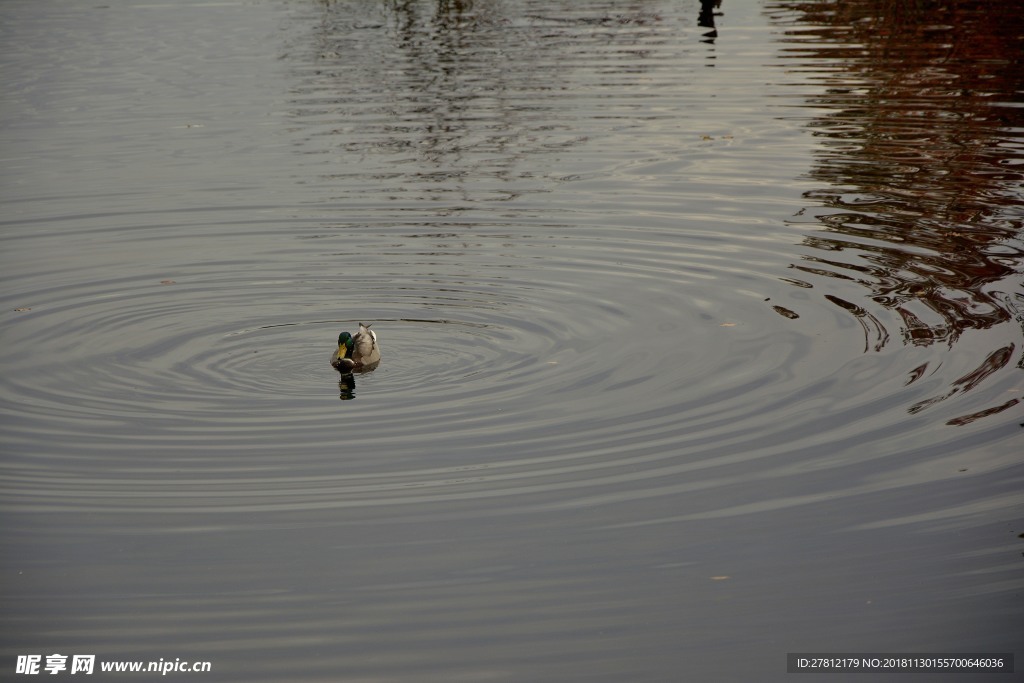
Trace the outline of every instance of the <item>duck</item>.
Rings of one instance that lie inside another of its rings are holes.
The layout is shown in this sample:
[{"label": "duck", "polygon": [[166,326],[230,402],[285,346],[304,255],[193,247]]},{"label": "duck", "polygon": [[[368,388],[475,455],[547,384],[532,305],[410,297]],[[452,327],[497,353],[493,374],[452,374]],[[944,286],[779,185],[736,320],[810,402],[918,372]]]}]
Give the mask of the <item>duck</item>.
[{"label": "duck", "polygon": [[340,372],[345,373],[369,371],[377,367],[381,358],[380,350],[375,332],[369,329],[370,325],[359,324],[359,330],[354,336],[347,332],[342,332],[338,338],[338,347],[334,352],[331,358],[331,365]]}]

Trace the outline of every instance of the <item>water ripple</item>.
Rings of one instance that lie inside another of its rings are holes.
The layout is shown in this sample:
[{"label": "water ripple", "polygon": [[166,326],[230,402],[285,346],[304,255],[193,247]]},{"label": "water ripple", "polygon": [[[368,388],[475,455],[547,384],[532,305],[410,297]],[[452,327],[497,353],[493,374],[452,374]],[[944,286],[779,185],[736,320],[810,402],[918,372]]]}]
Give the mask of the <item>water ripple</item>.
[{"label": "water ripple", "polygon": [[[238,183],[217,188],[219,202],[179,207],[106,186],[93,196],[55,193],[45,201],[81,209],[45,212],[40,194],[29,215],[6,218],[0,243],[11,256],[4,306],[7,359],[2,380],[6,431],[13,449],[4,505],[52,511],[158,514],[297,512],[340,508],[429,508],[482,499],[505,513],[670,496],[685,491],[728,491],[743,478],[783,479],[796,469],[848,468],[872,442],[926,437],[931,420],[965,428],[1017,405],[1012,370],[1021,348],[991,335],[962,341],[967,331],[996,332],[1010,320],[1012,298],[998,283],[1018,270],[1013,218],[977,208],[1004,190],[1006,178],[990,174],[964,205],[937,204],[949,181],[930,173],[924,195],[896,182],[869,192],[874,158],[899,179],[929,172],[925,151],[946,150],[921,122],[905,120],[871,150],[855,116],[838,117],[857,97],[803,103],[791,119],[754,116],[747,92],[723,83],[713,105],[689,94],[708,85],[668,16],[563,11],[490,16],[459,30],[477,57],[456,71],[444,66],[458,47],[452,25],[423,20],[419,7],[383,9],[377,20],[330,5],[315,10],[314,33],[295,40],[282,60],[291,83],[267,153],[295,192],[274,203]],[[384,360],[376,371],[342,379],[326,364],[337,333],[370,322],[380,336]],[[809,78],[838,78],[832,52],[818,56],[796,31],[788,39]],[[817,169],[803,177],[808,127],[820,140]],[[971,351],[944,359],[935,342]],[[710,125],[716,106],[729,113],[727,125]],[[1014,138],[1003,134],[1002,156],[1012,161]],[[568,39],[582,56],[559,60]]]}]

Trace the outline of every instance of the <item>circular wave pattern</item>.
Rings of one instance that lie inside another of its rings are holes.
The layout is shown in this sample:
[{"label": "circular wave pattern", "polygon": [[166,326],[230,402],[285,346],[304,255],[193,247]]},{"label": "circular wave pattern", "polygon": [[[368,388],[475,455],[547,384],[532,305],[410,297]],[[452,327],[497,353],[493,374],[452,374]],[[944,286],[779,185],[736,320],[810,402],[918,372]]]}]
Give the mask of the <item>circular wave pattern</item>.
[{"label": "circular wave pattern", "polygon": [[[804,449],[792,436],[813,424],[845,448],[852,437],[832,429],[877,413],[879,377],[889,370],[866,365],[855,384],[871,389],[839,404],[829,372],[813,381],[793,370],[800,361],[820,353],[808,335],[790,327],[754,292],[770,286],[770,273],[735,273],[751,290],[701,296],[696,288],[723,247],[707,233],[685,237],[624,228],[579,229],[567,236],[489,236],[470,225],[463,226],[464,247],[452,248],[450,234],[419,233],[394,247],[395,225],[359,229],[363,255],[382,263],[377,273],[355,267],[356,259],[342,259],[353,272],[294,274],[340,256],[331,249],[349,231],[310,241],[300,228],[287,240],[298,245],[261,269],[227,269],[199,261],[179,265],[172,278],[147,273],[92,280],[33,294],[32,309],[12,314],[6,337],[20,353],[3,379],[5,395],[23,397],[16,406],[8,403],[8,433],[26,452],[6,488],[8,504],[57,511],[248,514],[370,507],[395,515],[468,501],[487,501],[485,514],[591,505],[728,486],[741,475],[702,476],[781,456],[801,462],[821,452]],[[379,369],[343,381],[327,364],[336,333],[369,322],[380,336],[384,359]],[[848,358],[857,358],[859,339],[843,334],[833,340]],[[27,465],[31,462],[61,463],[62,477]],[[249,226],[250,239],[269,239],[274,230]],[[70,447],[92,461],[66,461]],[[154,236],[141,229],[134,239],[143,244]]]},{"label": "circular wave pattern", "polygon": [[[918,307],[890,308],[866,296],[863,259],[877,265],[868,273],[881,283],[899,254],[863,230],[859,240],[824,240],[817,234],[846,224],[818,216],[808,238],[785,220],[803,213],[827,175],[803,179],[811,148],[802,120],[771,118],[750,109],[751,87],[719,82],[676,36],[682,19],[669,15],[589,15],[586,10],[482,19],[473,30],[413,14],[358,23],[341,6],[329,5],[287,54],[289,88],[258,166],[273,169],[219,189],[220,205],[179,207],[174,192],[195,198],[196,180],[135,196],[104,186],[94,196],[56,197],[81,211],[48,217],[37,199],[35,221],[6,221],[5,366],[0,385],[11,452],[2,505],[17,509],[154,514],[248,514],[373,507],[383,516],[461,514],[490,515],[688,495],[709,514],[744,508],[752,480],[769,482],[759,504],[785,506],[804,500],[787,483],[794,473],[841,469],[891,451],[890,443],[942,443],[932,427],[992,409],[969,393],[980,381],[1008,402],[1019,397],[1009,368],[1021,352],[990,336],[975,337],[979,350],[949,358],[943,347],[893,343]],[[376,371],[343,379],[327,365],[337,333],[372,322],[384,351]],[[820,495],[851,495],[897,483],[873,480],[850,485],[837,476]],[[463,72],[447,72],[452,50],[468,53]],[[183,148],[181,159],[213,139],[209,131]],[[794,245],[804,239],[814,256],[794,260]],[[267,200],[268,177],[287,188]],[[1006,436],[978,431],[974,444]],[[578,55],[562,60],[566,45],[577,45]]]},{"label": "circular wave pattern", "polygon": [[[439,494],[454,473],[468,468],[499,472],[479,479],[489,496],[582,486],[570,473],[594,470],[588,487],[607,485],[625,465],[612,454],[617,449],[656,451],[680,437],[678,367],[708,369],[685,371],[692,386],[719,381],[728,360],[711,339],[735,333],[707,310],[710,302],[679,298],[675,288],[697,274],[702,256],[630,229],[562,238],[489,236],[466,226],[468,246],[452,249],[449,236],[423,232],[396,250],[387,226],[363,235],[363,255],[390,264],[376,272],[294,275],[338,256],[331,249],[345,234],[310,241],[300,228],[287,241],[299,245],[260,269],[224,266],[226,261],[257,262],[256,255],[213,256],[167,268],[56,284],[49,289],[10,295],[31,297],[31,310],[8,313],[7,343],[17,351],[3,380],[7,406],[8,434],[26,449],[26,461],[63,461],[66,446],[101,459],[116,476],[93,479],[72,465],[75,485],[47,503],[65,509],[144,506],[156,510],[335,505],[380,504],[372,486],[360,497],[308,502],[314,483],[337,482],[314,499],[352,491],[350,476],[375,470],[399,492],[433,488],[435,496],[482,495],[463,481],[453,492]],[[354,376],[346,387],[327,363],[337,332],[371,322],[380,337],[385,360],[377,371]],[[36,501],[54,483],[46,476],[33,474],[15,484],[11,496]],[[139,228],[130,240],[116,232],[119,242],[146,247],[160,232]],[[277,227],[248,225],[249,239],[270,239]],[[104,238],[111,230],[84,230],[73,237],[81,243]],[[251,500],[235,491],[253,491],[252,471],[269,473]],[[146,475],[169,470],[193,473],[179,480]],[[237,234],[222,235],[223,254],[237,247]],[[197,228],[177,227],[183,239],[202,237]],[[346,473],[331,477],[323,472],[328,461]],[[155,497],[143,493],[155,487],[165,492]],[[466,251],[479,252],[469,265]]]}]

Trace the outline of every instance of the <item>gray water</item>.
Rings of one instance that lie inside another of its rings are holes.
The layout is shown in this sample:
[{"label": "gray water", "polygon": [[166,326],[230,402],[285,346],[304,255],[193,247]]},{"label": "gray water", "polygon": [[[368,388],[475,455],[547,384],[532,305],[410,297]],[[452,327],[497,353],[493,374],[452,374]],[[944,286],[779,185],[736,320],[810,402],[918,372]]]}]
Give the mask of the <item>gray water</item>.
[{"label": "gray water", "polygon": [[[209,660],[213,669],[178,681],[563,681],[784,680],[787,652],[1013,652],[1024,639],[1022,512],[1024,74],[1020,4],[725,1],[716,9],[687,1],[70,2],[9,0],[0,5],[0,260],[3,678],[14,676],[17,655],[90,654],[108,660]],[[384,360],[376,371],[343,379],[327,364],[339,332],[366,322],[378,333]],[[174,676],[109,674],[115,680],[171,680]]]}]

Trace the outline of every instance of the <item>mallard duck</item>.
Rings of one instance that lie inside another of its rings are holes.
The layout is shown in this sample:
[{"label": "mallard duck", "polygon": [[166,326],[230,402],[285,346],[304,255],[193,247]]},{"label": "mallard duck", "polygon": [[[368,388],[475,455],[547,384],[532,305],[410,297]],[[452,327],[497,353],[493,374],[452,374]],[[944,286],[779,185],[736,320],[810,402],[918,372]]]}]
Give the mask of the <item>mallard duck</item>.
[{"label": "mallard duck", "polygon": [[340,334],[338,340],[338,348],[334,352],[331,359],[331,366],[343,373],[372,370],[379,364],[381,357],[376,335],[368,326],[360,323],[358,333],[352,337],[347,331]]}]

